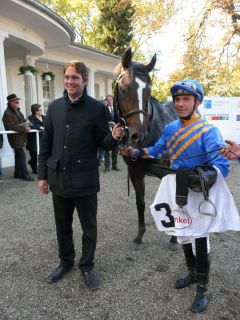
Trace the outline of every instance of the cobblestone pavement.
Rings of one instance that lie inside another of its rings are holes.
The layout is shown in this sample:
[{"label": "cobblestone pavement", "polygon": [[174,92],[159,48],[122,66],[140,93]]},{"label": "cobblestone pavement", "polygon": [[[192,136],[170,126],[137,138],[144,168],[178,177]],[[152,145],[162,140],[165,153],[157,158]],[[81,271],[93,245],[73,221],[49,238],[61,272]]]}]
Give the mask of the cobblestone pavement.
[{"label": "cobblestone pavement", "polygon": [[[182,251],[172,252],[168,250],[169,237],[157,231],[148,209],[158,188],[159,179],[150,177],[146,177],[146,220],[147,228],[143,245],[137,246],[132,242],[137,230],[137,216],[134,193],[132,187],[130,197],[127,196],[127,172],[125,164],[119,159],[120,172],[112,171],[103,174],[103,163],[101,169],[101,191],[99,195],[98,226],[99,228],[95,270],[100,283],[100,289],[94,292],[89,291],[84,285],[83,280],[77,266],[58,284],[47,284],[46,277],[58,263],[58,257],[52,206],[50,194],[46,196],[38,192],[36,182],[25,182],[11,178],[12,169],[4,170],[5,180],[0,185],[1,200],[0,217],[0,248],[1,252],[0,269],[0,319],[37,320],[77,320],[100,320],[179,319],[215,319],[219,320],[240,319],[240,287],[239,240],[240,236],[238,232],[230,232],[211,235],[212,263],[209,289],[210,303],[208,308],[203,314],[193,315],[189,309],[195,294],[195,286],[180,290],[174,290],[174,281],[186,272]],[[232,163],[230,174],[227,180],[238,207],[240,210],[240,200],[238,196],[240,188],[240,168],[238,163]],[[81,229],[75,213],[74,222],[74,237],[77,259],[81,257]]]}]

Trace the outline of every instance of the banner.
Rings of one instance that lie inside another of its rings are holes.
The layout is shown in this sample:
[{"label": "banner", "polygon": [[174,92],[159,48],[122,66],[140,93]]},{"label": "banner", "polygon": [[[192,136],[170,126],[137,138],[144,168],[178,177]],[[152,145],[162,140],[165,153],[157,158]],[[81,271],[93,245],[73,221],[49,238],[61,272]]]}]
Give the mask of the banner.
[{"label": "banner", "polygon": [[211,123],[217,127],[218,127],[224,139],[228,139],[236,141],[238,143],[240,143],[240,97],[205,97],[203,103],[199,106],[199,110],[203,118]]}]

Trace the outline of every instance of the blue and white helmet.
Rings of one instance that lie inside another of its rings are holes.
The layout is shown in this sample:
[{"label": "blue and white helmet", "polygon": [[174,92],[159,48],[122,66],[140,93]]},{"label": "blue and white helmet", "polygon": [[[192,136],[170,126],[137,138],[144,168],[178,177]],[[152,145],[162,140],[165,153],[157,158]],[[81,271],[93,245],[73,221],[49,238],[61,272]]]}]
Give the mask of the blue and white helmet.
[{"label": "blue and white helmet", "polygon": [[182,81],[178,81],[171,87],[170,91],[172,95],[172,97],[184,95],[193,95],[197,97],[197,99],[200,103],[203,101],[204,95],[204,91],[202,87],[198,81],[193,79],[183,79]]}]

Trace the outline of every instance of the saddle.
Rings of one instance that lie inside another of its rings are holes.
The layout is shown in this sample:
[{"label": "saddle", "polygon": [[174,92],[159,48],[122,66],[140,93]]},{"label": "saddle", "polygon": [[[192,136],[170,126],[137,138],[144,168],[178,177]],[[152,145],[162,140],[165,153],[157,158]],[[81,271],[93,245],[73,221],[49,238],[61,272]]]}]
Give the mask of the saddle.
[{"label": "saddle", "polygon": [[188,168],[178,168],[176,171],[176,203],[181,207],[187,204],[188,188],[195,192],[203,192],[204,197],[205,201],[209,199],[209,190],[213,185],[216,181],[217,177],[217,170],[212,166],[208,166],[196,166],[193,170]]},{"label": "saddle", "polygon": [[[151,164],[150,169],[151,173],[157,177],[162,178],[168,174],[176,174],[176,204],[180,207],[186,206],[188,202],[188,197],[189,189],[195,192],[203,192],[204,199],[199,205],[199,213],[208,215],[216,217],[217,213],[214,205],[209,198],[209,189],[213,186],[217,179],[217,171],[213,166],[203,165],[196,166],[194,169],[186,168],[179,168],[176,170],[158,165],[159,164]],[[206,212],[203,205],[206,202],[210,203],[214,209],[212,213]]]}]

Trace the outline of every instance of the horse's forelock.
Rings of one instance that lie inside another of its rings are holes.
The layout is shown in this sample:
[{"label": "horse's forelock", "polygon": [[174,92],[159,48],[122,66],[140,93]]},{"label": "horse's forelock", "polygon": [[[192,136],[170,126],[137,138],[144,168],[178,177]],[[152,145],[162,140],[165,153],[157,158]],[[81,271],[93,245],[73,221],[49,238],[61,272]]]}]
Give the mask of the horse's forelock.
[{"label": "horse's forelock", "polygon": [[143,74],[147,79],[149,83],[150,85],[151,83],[151,79],[149,75],[146,70],[145,66],[143,64],[137,63],[133,63],[133,72],[140,73],[138,74]]}]

